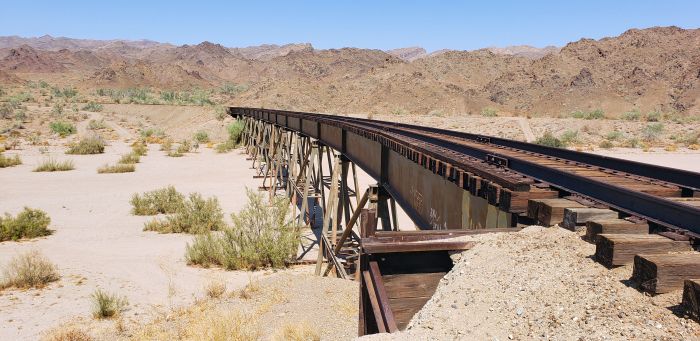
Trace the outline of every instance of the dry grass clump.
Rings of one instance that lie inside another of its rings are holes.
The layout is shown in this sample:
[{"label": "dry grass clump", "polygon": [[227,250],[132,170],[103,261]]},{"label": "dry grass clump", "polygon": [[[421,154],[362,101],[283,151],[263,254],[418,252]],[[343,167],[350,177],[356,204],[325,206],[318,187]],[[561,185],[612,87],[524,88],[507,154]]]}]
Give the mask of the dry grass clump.
[{"label": "dry grass clump", "polygon": [[0,242],[10,240],[18,240],[24,238],[34,238],[51,234],[51,230],[47,229],[51,220],[47,213],[41,210],[25,207],[23,211],[19,213],[16,217],[12,217],[9,213],[5,213],[4,217],[0,216]]},{"label": "dry grass clump", "polygon": [[80,155],[97,154],[104,153],[105,143],[103,139],[99,137],[95,136],[87,137],[81,139],[78,143],[70,145],[68,151],[67,149],[66,154],[76,154]]},{"label": "dry grass clump", "polygon": [[191,193],[188,198],[177,208],[175,213],[164,220],[154,220],[145,224],[144,231],[155,231],[161,233],[188,233],[195,234],[204,233],[210,231],[217,231],[223,229],[226,225],[223,219],[223,213],[219,204],[218,199],[214,197],[205,199],[198,193]]},{"label": "dry grass clump", "polygon": [[134,152],[132,152],[128,154],[123,154],[118,162],[120,164],[132,164],[139,163],[140,161],[140,155]]},{"label": "dry grass clump", "polygon": [[143,156],[147,155],[148,150],[148,146],[145,142],[137,141],[132,144],[132,154],[138,155],[139,156]]},{"label": "dry grass clump", "polygon": [[160,213],[165,214],[175,213],[184,203],[185,197],[172,186],[167,186],[169,187],[143,193],[142,195],[134,194],[130,202],[132,206],[132,214],[137,215],[155,215]]},{"label": "dry grass clump", "polygon": [[53,159],[46,159],[33,170],[33,172],[48,172],[63,171],[67,171],[75,169],[74,166],[74,162],[71,160],[58,161]]},{"label": "dry grass clump", "polygon": [[290,323],[288,322],[283,325],[281,329],[277,330],[272,336],[272,340],[277,341],[317,341],[321,339],[320,335],[317,329],[307,322],[305,321],[295,323]]},{"label": "dry grass clump", "polygon": [[115,294],[111,294],[101,290],[102,289],[98,289],[90,296],[93,304],[93,316],[98,319],[109,318],[115,316],[125,309],[128,303],[125,297],[121,297]]},{"label": "dry grass clump", "polygon": [[212,281],[208,283],[207,283],[205,287],[205,291],[208,298],[215,299],[220,298],[226,291],[226,284],[222,281]]},{"label": "dry grass clump", "polygon": [[113,165],[105,164],[105,165],[99,168],[98,168],[97,172],[101,174],[106,173],[121,173],[134,172],[135,170],[135,165],[133,164],[117,164]]},{"label": "dry grass clump", "polygon": [[1,289],[13,287],[24,289],[33,288],[42,288],[51,282],[56,281],[60,278],[53,264],[47,259],[37,250],[32,250],[14,257],[9,263],[3,273],[3,278],[0,284]]},{"label": "dry grass clump", "polygon": [[21,157],[20,159],[19,155],[9,156],[7,157],[2,154],[0,154],[0,168],[3,168],[10,167],[22,164]]},{"label": "dry grass clump", "polygon": [[191,307],[180,309],[173,312],[164,317],[155,320],[145,326],[132,337],[137,340],[226,340],[247,341],[259,340],[261,336],[255,316],[250,316],[238,311],[233,311],[229,308],[224,309],[218,308],[210,302],[202,302]]},{"label": "dry grass clump", "polygon": [[92,341],[93,339],[88,333],[76,327],[59,327],[51,331],[41,340],[48,341]]},{"label": "dry grass clump", "polygon": [[170,157],[180,157],[184,156],[184,154],[178,151],[169,151],[166,155]]},{"label": "dry grass clump", "polygon": [[280,268],[286,266],[286,262],[296,253],[299,241],[299,230],[288,218],[289,202],[285,199],[276,200],[270,204],[263,201],[263,196],[248,189],[247,193],[248,199],[247,206],[237,214],[232,214],[233,226],[224,228],[221,234],[209,233],[197,236],[191,245],[187,245],[185,257],[188,263],[208,267],[213,265],[220,266],[230,270],[241,269],[255,269],[265,267]]},{"label": "dry grass clump", "polygon": [[176,152],[182,154],[190,152],[192,148],[192,146],[190,142],[186,140],[183,140],[179,145],[177,149],[176,148]]},{"label": "dry grass clump", "polygon": [[160,150],[169,152],[171,151],[173,142],[172,139],[168,138],[165,138],[160,144]]}]

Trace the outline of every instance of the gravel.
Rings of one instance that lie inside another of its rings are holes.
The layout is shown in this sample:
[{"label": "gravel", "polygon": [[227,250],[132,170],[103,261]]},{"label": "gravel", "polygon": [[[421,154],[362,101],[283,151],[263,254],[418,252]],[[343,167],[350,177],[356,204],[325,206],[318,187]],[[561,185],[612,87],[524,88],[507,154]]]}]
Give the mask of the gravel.
[{"label": "gravel", "polygon": [[456,265],[442,280],[434,296],[412,320],[406,331],[369,337],[379,339],[408,339],[547,340],[700,340],[700,324],[688,319],[674,314],[681,299],[681,291],[651,297],[636,290],[629,282],[632,268],[627,266],[609,270],[590,259],[596,247],[582,240],[580,234],[559,228],[529,227],[518,233],[489,234],[473,237],[479,245],[455,257]]}]

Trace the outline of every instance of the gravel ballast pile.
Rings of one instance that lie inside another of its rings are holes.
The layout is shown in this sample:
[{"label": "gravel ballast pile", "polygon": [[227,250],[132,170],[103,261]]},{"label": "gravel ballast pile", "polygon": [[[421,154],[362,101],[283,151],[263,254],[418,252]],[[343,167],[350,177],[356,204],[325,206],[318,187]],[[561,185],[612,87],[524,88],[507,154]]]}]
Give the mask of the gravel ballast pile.
[{"label": "gravel ballast pile", "polygon": [[484,235],[475,237],[479,245],[455,257],[456,265],[441,282],[434,296],[413,319],[406,331],[391,335],[373,336],[379,339],[430,339],[521,340],[528,339],[569,340],[693,340],[700,339],[700,324],[674,314],[680,301],[681,291],[651,297],[634,289],[628,281],[631,274],[631,266],[609,270],[590,259],[596,247],[582,240],[579,234],[558,228],[529,227],[517,233]]}]

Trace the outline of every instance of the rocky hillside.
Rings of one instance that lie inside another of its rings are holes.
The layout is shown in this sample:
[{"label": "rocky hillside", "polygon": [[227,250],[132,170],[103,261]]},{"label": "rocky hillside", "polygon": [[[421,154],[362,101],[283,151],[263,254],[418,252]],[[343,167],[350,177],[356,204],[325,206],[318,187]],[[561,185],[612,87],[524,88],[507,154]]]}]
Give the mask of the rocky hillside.
[{"label": "rocky hillside", "polygon": [[71,74],[77,87],[151,87],[157,89],[172,89],[192,87],[217,88],[227,83],[244,85],[245,91],[229,98],[231,104],[341,113],[394,112],[428,113],[434,111],[449,113],[479,113],[486,107],[505,113],[549,115],[567,114],[573,111],[601,109],[613,116],[629,110],[697,113],[700,95],[700,31],[668,27],[632,29],[619,36],[599,40],[585,39],[570,43],[561,48],[549,47],[541,49],[525,46],[464,51],[441,50],[428,54],[423,48],[415,47],[387,51],[351,48],[319,50],[309,44],[269,45],[241,48],[229,48],[210,42],[193,45],[175,46],[146,41],[86,41],[47,37],[36,38],[0,37],[0,70],[16,79],[64,79],[54,75]]}]

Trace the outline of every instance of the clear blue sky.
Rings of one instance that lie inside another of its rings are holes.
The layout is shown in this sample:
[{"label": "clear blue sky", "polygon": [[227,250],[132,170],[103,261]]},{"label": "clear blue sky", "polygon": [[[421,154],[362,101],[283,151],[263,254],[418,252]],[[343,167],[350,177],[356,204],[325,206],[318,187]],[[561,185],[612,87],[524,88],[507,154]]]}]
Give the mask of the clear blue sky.
[{"label": "clear blue sky", "polygon": [[408,0],[374,1],[252,1],[99,1],[9,1],[0,6],[0,35],[40,36],[46,34],[79,38],[106,39],[147,39],[178,44],[193,44],[206,40],[232,47],[272,43],[281,44],[286,43],[309,42],[318,48],[356,47],[386,49],[409,46],[422,46],[431,51],[444,48],[470,50],[484,47],[526,44],[537,46],[560,45],[584,37],[596,39],[620,34],[629,28],[676,25],[685,28],[700,28],[700,1],[661,0],[657,1],[600,0],[578,1],[412,1]]}]

